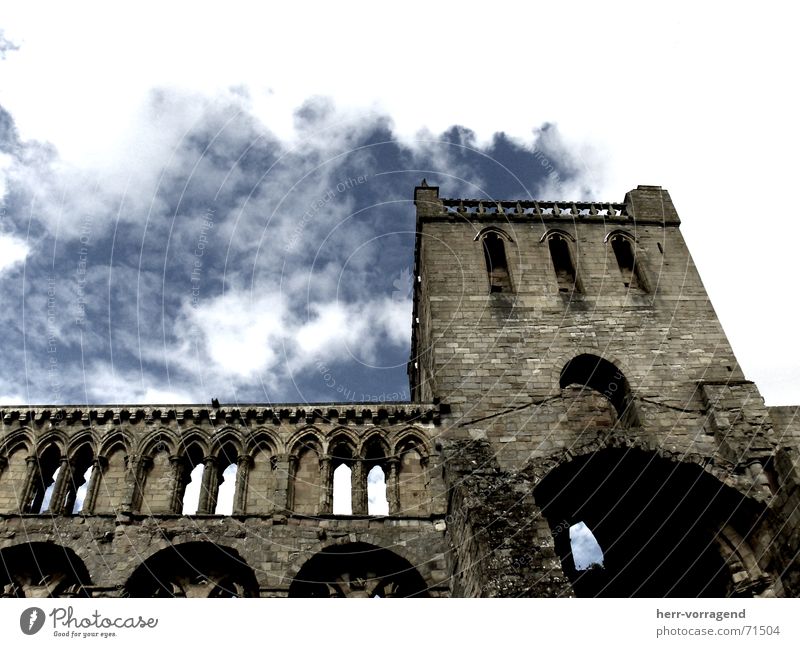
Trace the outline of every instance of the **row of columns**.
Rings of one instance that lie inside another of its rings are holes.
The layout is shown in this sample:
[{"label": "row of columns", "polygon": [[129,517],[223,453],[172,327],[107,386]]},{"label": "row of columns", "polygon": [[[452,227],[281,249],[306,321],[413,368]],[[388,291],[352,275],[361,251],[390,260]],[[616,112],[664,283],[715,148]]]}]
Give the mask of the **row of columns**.
[{"label": "row of columns", "polygon": [[[380,461],[351,459],[345,461],[325,454],[320,460],[320,484],[319,514],[333,514],[333,461],[346,464],[351,470],[352,514],[357,515],[368,515],[367,466],[380,466],[385,473],[386,493],[390,515],[399,513],[399,458],[391,457]],[[72,460],[61,456],[58,474],[46,514],[71,515],[78,489],[83,485],[81,469],[85,472],[85,467],[77,467]],[[152,464],[152,457],[131,453],[125,459],[125,491],[120,507],[123,512],[131,514],[139,510],[142,500],[144,483]],[[290,509],[293,502],[293,490],[291,484],[296,473],[298,457],[292,456],[272,457],[272,468],[276,480],[275,505],[276,509]],[[51,483],[45,483],[36,457],[28,457],[25,484],[19,500],[19,509],[23,512],[37,512],[45,490]],[[220,473],[218,456],[205,456],[202,461],[204,468],[197,514],[213,514],[216,508]],[[186,456],[173,455],[169,458],[171,469],[170,513],[180,514],[183,506],[183,498],[190,471]],[[237,472],[232,515],[246,514],[247,486],[252,457],[240,454],[236,460]],[[83,514],[92,514],[101,482],[109,464],[104,457],[97,457],[91,463],[92,471],[82,509]],[[0,474],[6,468],[7,460],[0,456]]]},{"label": "row of columns", "polygon": [[[379,461],[364,461],[356,459],[348,460],[336,459],[339,464],[346,464],[351,470],[351,502],[353,515],[368,515],[368,500],[366,464],[380,467],[384,471],[386,487],[386,493],[390,515],[397,514],[400,508],[398,475],[399,469],[399,458],[392,457]],[[320,458],[320,478],[321,482],[319,508],[320,514],[332,514],[333,508],[333,456],[325,455]],[[289,460],[290,474],[292,483],[296,473],[298,460],[297,456],[291,456]]]}]

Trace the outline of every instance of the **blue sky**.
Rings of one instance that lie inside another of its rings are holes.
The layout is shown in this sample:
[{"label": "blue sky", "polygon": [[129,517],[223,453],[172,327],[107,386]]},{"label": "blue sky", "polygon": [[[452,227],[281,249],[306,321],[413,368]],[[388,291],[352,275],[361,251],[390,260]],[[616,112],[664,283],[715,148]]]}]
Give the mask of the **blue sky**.
[{"label": "blue sky", "polygon": [[[799,402],[800,352],[793,342],[795,313],[784,282],[764,276],[793,276],[794,241],[800,230],[791,188],[799,169],[788,152],[800,144],[791,95],[784,80],[796,46],[778,9],[753,14],[688,9],[647,17],[623,3],[599,10],[550,7],[522,8],[501,3],[493,14],[406,6],[388,31],[371,6],[357,3],[318,8],[314,22],[289,7],[241,20],[243,10],[144,6],[124,14],[100,4],[66,8],[50,5],[46,22],[27,4],[10,2],[0,18],[5,37],[0,42],[0,294],[1,306],[0,403],[165,402],[287,402],[407,398],[414,185],[424,176],[445,195],[617,200],[639,183],[668,187],[684,222],[683,230],[718,313],[748,377],[757,381],[770,404]],[[512,25],[535,25],[537,51],[513,34]],[[474,33],[475,47],[452,47],[452,35]],[[767,243],[753,234],[767,223],[782,232]],[[494,33],[502,48],[477,47]],[[416,32],[434,33],[418,48]],[[660,30],[643,29],[657,19]]]}]

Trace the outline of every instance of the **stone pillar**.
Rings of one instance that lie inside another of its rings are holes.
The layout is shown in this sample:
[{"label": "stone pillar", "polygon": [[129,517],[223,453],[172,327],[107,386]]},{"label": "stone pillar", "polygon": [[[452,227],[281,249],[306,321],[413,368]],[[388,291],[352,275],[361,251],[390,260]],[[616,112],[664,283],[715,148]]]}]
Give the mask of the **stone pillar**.
[{"label": "stone pillar", "polygon": [[136,454],[132,454],[125,457],[126,470],[125,479],[125,496],[121,504],[120,508],[123,513],[131,514],[137,510],[142,492],[142,480],[150,459]]},{"label": "stone pillar", "polygon": [[387,460],[388,470],[388,475],[386,479],[386,493],[390,515],[398,515],[400,511],[399,486],[399,459],[394,457]]},{"label": "stone pillar", "polygon": [[249,471],[252,460],[250,456],[246,455],[240,455],[237,459],[237,463],[236,482],[234,499],[232,513],[234,515],[242,515],[246,513],[246,506]]},{"label": "stone pillar", "polygon": [[203,472],[198,513],[203,514],[213,514],[215,511],[218,493],[219,471],[216,457],[208,456],[203,459],[204,468]]},{"label": "stone pillar", "polygon": [[25,484],[22,490],[19,502],[19,509],[21,513],[39,512],[31,509],[32,500],[37,483],[36,482],[40,477],[38,469],[38,459],[34,456],[28,456],[26,459],[26,473]]},{"label": "stone pillar", "polygon": [[177,455],[171,455],[169,461],[171,466],[172,480],[172,489],[170,501],[170,511],[174,514],[181,514],[183,507],[183,496],[185,489],[185,483],[187,466],[183,456]]},{"label": "stone pillar", "polygon": [[[285,466],[286,472],[285,481],[281,477],[276,478],[276,496],[280,496],[282,492],[285,492],[285,504],[284,509],[288,510],[292,510],[294,506],[294,478],[296,473],[298,460],[297,456],[292,455],[284,458],[284,460],[278,463]],[[280,509],[280,500],[276,499],[276,508]]]},{"label": "stone pillar", "polygon": [[320,457],[320,482],[321,486],[320,491],[319,514],[332,514],[333,490],[333,482],[331,470],[331,457],[327,454]]},{"label": "stone pillar", "polygon": [[368,506],[366,480],[366,475],[364,472],[364,465],[362,461],[356,460],[352,465],[351,481],[352,515],[366,515],[368,512]]},{"label": "stone pillar", "polygon": [[56,479],[51,498],[46,512],[52,514],[61,515],[70,513],[66,510],[67,500],[67,492],[73,479],[73,464],[65,457],[61,457],[58,475]]},{"label": "stone pillar", "polygon": [[103,457],[97,457],[92,464],[92,472],[81,512],[84,514],[93,514],[94,508],[102,477],[108,466],[107,460]]}]

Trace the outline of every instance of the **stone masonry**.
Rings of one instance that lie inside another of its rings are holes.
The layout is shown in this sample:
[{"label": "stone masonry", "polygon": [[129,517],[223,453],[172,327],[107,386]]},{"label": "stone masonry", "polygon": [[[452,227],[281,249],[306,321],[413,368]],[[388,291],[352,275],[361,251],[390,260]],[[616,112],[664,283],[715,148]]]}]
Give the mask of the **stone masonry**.
[{"label": "stone masonry", "polygon": [[[639,186],[618,203],[445,199],[425,183],[415,189],[417,231],[412,351],[408,369],[413,402],[308,405],[24,407],[0,410],[0,589],[4,596],[369,597],[432,596],[797,596],[800,592],[800,420],[798,407],[766,407],[755,385],[743,375],[682,238],[679,218],[667,192],[656,186]],[[571,542],[582,523],[602,551],[602,566],[584,567]],[[334,513],[333,474],[344,466],[352,483],[347,514]],[[388,515],[369,509],[366,476],[376,468],[384,485]],[[188,484],[202,471],[197,512],[182,514]],[[218,502],[225,477],[235,479],[231,511],[220,513]]]}]

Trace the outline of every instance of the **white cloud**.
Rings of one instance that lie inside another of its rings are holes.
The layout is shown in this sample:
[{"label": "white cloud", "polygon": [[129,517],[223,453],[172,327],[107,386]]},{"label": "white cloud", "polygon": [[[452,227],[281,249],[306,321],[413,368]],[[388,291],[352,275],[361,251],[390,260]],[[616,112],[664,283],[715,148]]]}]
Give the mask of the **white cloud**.
[{"label": "white cloud", "polygon": [[25,260],[30,251],[30,249],[27,243],[13,236],[0,234],[0,274]]},{"label": "white cloud", "polygon": [[[59,186],[38,185],[53,222],[88,211],[115,214],[120,204],[102,199],[106,192],[146,201],[152,199],[161,168],[203,101],[239,102],[289,146],[308,135],[293,113],[311,96],[333,97],[338,112],[323,114],[333,151],[342,119],[355,124],[374,113],[389,115],[400,138],[412,143],[421,131],[439,133],[457,121],[475,130],[479,144],[500,129],[521,141],[533,141],[532,130],[545,122],[556,122],[570,152],[584,155],[586,183],[595,198],[616,201],[637,184],[661,184],[670,191],[683,220],[683,230],[719,316],[747,375],[766,387],[778,356],[787,365],[800,365],[800,351],[790,327],[778,323],[793,320],[793,301],[784,296],[794,270],[794,242],[800,233],[793,192],[798,169],[795,153],[800,142],[793,64],[800,56],[792,5],[768,5],[756,11],[676,1],[667,12],[627,2],[530,4],[499,1],[491,9],[412,2],[388,15],[360,3],[270,6],[259,11],[250,4],[228,3],[226,7],[152,3],[127,11],[102,3],[48,5],[46,21],[38,4],[11,2],[4,15],[6,36],[21,47],[7,53],[0,101],[14,115],[22,138],[53,142],[66,164],[78,170],[104,169],[105,183],[100,195],[72,196],[59,208]],[[170,117],[174,104],[159,114],[151,100],[153,88],[172,88],[195,98]],[[796,401],[800,383],[792,376],[792,386],[765,392],[769,404]],[[582,188],[565,184],[551,189],[565,199]],[[255,359],[242,367],[270,364],[264,344]],[[474,39],[471,48],[452,45],[465,37]],[[409,47],[415,39],[425,39],[426,47]]]}]

